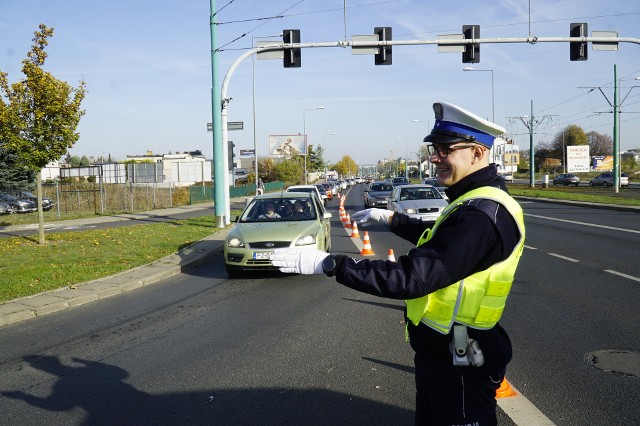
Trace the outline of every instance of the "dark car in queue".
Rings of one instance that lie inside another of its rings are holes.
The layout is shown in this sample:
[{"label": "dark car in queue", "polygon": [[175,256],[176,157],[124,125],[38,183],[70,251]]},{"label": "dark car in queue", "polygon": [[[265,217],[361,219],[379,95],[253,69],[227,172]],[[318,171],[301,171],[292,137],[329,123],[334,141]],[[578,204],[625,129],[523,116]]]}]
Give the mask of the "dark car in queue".
[{"label": "dark car in queue", "polygon": [[394,186],[391,182],[385,181],[375,181],[370,183],[366,189],[365,188],[363,199],[365,208],[377,207],[386,209],[388,200],[390,195],[393,190]]},{"label": "dark car in queue", "polygon": [[276,248],[289,248],[315,249],[327,252],[331,249],[330,213],[326,211],[322,202],[315,193],[299,192],[283,192],[258,195],[252,200],[239,217],[233,219],[235,223],[224,241],[224,257],[226,272],[232,277],[240,276],[243,272],[261,270],[278,270],[271,264],[270,255]]},{"label": "dark car in queue", "polygon": [[557,185],[562,185],[566,186],[571,185],[578,186],[580,182],[580,178],[576,175],[567,173],[563,173],[553,178],[552,182],[554,186]]}]

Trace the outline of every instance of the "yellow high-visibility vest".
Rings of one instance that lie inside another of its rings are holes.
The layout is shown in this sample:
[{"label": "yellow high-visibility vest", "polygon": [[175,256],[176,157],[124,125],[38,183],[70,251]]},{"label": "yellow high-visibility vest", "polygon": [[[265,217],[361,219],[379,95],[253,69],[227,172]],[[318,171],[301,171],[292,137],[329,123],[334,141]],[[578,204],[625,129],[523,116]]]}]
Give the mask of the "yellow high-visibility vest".
[{"label": "yellow high-visibility vest", "polygon": [[525,231],[523,212],[519,204],[504,191],[493,187],[482,187],[471,191],[454,200],[443,212],[434,225],[423,234],[417,244],[419,246],[433,237],[438,227],[448,216],[465,202],[471,199],[490,199],[503,205],[514,218],[521,234],[520,240],[508,258],[503,261],[437,291],[420,298],[405,300],[407,307],[407,317],[415,326],[421,322],[444,334],[448,334],[455,322],[479,329],[491,329],[501,317],[510,291],[517,266],[524,247]]}]

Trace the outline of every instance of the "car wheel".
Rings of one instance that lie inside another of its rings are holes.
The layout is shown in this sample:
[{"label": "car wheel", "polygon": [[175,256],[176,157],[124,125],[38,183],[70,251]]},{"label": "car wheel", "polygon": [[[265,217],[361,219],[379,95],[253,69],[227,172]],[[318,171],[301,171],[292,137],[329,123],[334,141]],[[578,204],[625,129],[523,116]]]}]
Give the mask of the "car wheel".
[{"label": "car wheel", "polygon": [[579,183],[575,183],[574,186],[577,187],[579,186]]},{"label": "car wheel", "polygon": [[589,183],[590,188],[591,187],[593,186],[593,182],[591,180]]},{"label": "car wheel", "polygon": [[608,184],[605,180],[603,185],[606,189],[608,185]]}]

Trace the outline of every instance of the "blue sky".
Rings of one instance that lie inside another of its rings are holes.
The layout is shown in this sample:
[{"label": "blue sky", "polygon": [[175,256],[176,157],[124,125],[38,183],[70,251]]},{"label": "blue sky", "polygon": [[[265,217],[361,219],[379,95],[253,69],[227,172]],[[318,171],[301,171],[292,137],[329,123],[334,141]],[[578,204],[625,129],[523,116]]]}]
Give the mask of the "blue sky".
[{"label": "blue sky", "polygon": [[[535,118],[543,121],[536,129],[535,142],[550,140],[559,129],[570,124],[611,135],[613,127],[611,108],[601,92],[580,87],[599,87],[613,101],[613,67],[617,65],[621,99],[629,91],[621,109],[621,149],[640,148],[640,86],[640,79],[640,45],[625,43],[615,52],[589,51],[589,61],[570,62],[568,43],[482,44],[479,64],[462,64],[460,53],[438,53],[436,46],[394,46],[391,66],[374,66],[373,56],[353,55],[348,47],[303,49],[301,69],[284,69],[281,61],[257,61],[245,60],[235,71],[229,85],[228,121],[244,121],[244,130],[228,133],[239,149],[253,149],[253,85],[255,80],[256,142],[259,156],[266,155],[269,135],[302,133],[305,123],[309,144],[325,146],[327,160],[336,161],[347,153],[363,165],[392,156],[415,155],[433,121],[432,102],[447,101],[492,119],[491,72],[463,72],[463,66],[494,70],[495,119],[524,150],[529,146],[528,131],[519,119],[507,118],[529,115],[532,101]],[[46,70],[75,86],[84,77],[88,92],[82,107],[87,111],[79,126],[80,138],[71,151],[72,155],[111,156],[116,159],[147,152],[164,153],[201,149],[208,159],[212,157],[212,133],[206,131],[206,123],[211,121],[211,78],[209,2],[204,0],[87,2],[76,0],[0,0],[0,70],[8,72],[11,83],[23,77],[20,68],[39,22],[56,29],[49,45]],[[436,0],[217,0],[220,82],[233,62],[260,37],[279,35],[283,29],[300,29],[302,42],[333,42],[356,35],[372,34],[374,26],[392,26],[394,40],[436,40],[439,34],[460,33],[463,24],[480,24],[482,38],[541,37],[568,37],[570,22],[588,22],[590,31],[617,31],[621,37],[640,37],[640,4],[635,0],[602,1],[588,0]]]}]

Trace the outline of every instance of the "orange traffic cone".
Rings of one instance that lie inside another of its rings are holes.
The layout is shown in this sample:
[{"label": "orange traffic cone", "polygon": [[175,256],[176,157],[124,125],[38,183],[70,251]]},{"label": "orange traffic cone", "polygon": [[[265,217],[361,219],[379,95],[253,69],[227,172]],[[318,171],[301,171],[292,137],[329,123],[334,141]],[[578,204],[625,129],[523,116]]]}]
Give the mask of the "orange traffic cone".
[{"label": "orange traffic cone", "polygon": [[388,249],[388,256],[387,260],[395,262],[396,260],[395,258],[393,249],[389,248],[391,249]]},{"label": "orange traffic cone", "polygon": [[350,216],[347,212],[346,220],[347,219],[345,223],[344,224],[345,228],[350,229],[352,228]]},{"label": "orange traffic cone", "polygon": [[505,377],[502,382],[499,388],[496,392],[496,398],[502,398],[516,396],[518,395],[516,391],[514,390],[506,379],[506,377]]},{"label": "orange traffic cone", "polygon": [[364,233],[363,246],[362,250],[360,254],[364,256],[366,256],[375,255],[375,254],[372,249],[368,233],[366,230]]},{"label": "orange traffic cone", "polygon": [[347,224],[349,220],[346,215],[342,215],[341,217],[341,221],[344,227],[345,226],[346,228],[346,224]]},{"label": "orange traffic cone", "polygon": [[351,237],[354,238],[360,238],[360,235],[358,230],[357,221],[353,221],[352,226],[352,230]]}]

